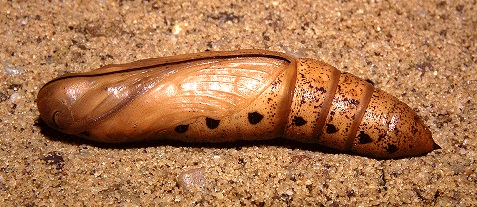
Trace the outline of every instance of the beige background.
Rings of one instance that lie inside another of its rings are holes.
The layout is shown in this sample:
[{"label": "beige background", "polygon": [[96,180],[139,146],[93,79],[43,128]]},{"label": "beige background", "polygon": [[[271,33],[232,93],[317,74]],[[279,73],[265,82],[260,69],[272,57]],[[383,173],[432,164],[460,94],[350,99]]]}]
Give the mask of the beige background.
[{"label": "beige background", "polygon": [[[180,1],[96,1],[89,3],[62,1],[35,3],[28,1],[4,1],[0,5],[0,71],[2,84],[0,90],[0,206],[7,206],[103,206],[159,206],[163,205],[190,206],[222,205],[233,206],[295,206],[302,205],[335,206],[407,205],[414,206],[464,206],[477,203],[477,169],[476,164],[477,124],[477,20],[476,1],[365,1],[235,1],[231,3],[212,0],[187,3]],[[302,56],[323,60],[342,70],[373,81],[377,86],[407,103],[419,113],[430,127],[435,140],[442,148],[425,156],[395,160],[377,160],[353,155],[341,154],[279,142],[265,142],[225,145],[185,145],[170,143],[151,145],[116,146],[96,144],[52,131],[39,121],[35,100],[39,88],[50,79],[67,72],[83,72],[111,63],[123,63],[145,58],[212,50],[232,50],[244,48],[256,48],[295,53]]]}]

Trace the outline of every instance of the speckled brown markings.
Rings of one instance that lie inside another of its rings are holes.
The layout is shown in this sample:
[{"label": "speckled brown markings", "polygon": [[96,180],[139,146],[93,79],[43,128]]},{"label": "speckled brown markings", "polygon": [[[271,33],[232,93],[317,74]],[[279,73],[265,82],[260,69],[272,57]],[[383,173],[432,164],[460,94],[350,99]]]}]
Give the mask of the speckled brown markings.
[{"label": "speckled brown markings", "polygon": [[343,73],[326,63],[310,59],[294,59],[282,53],[259,50],[243,50],[230,52],[208,52],[144,60],[120,65],[109,65],[87,73],[64,75],[47,83],[39,92],[37,102],[42,119],[50,126],[63,132],[102,142],[128,142],[162,138],[193,142],[224,142],[238,140],[270,139],[280,137],[310,143],[316,143],[340,150],[380,158],[393,158],[423,154],[438,148],[432,139],[430,132],[414,111],[405,104],[381,90],[375,88],[368,82],[347,73]]}]

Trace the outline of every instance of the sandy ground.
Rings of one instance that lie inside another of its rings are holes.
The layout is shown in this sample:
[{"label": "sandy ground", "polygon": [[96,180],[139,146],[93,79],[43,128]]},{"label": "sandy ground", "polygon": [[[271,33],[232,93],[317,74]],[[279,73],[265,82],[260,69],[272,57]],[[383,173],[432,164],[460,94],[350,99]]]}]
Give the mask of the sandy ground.
[{"label": "sandy ground", "polygon": [[[64,1],[37,3],[26,1],[0,3],[0,64],[1,69],[0,108],[0,206],[7,206],[255,206],[402,206],[468,206],[477,203],[477,101],[477,8],[476,1],[359,1],[238,1],[231,3],[213,0],[190,3],[179,1],[104,1],[87,3]],[[394,160],[380,160],[354,155],[335,153],[293,145],[286,142],[265,142],[225,145],[185,145],[174,143],[122,146],[100,145],[53,131],[40,122],[35,100],[37,92],[44,83],[63,73],[88,71],[110,63],[123,63],[145,58],[212,50],[231,50],[257,48],[291,53],[325,61],[342,70],[373,81],[375,85],[407,103],[420,114],[430,128],[436,141],[442,148],[424,156]]]}]

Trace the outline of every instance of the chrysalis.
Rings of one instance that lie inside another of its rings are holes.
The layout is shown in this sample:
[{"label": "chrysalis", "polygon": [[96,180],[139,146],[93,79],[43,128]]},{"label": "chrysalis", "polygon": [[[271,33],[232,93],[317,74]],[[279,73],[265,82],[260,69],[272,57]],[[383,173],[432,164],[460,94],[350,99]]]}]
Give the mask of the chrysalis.
[{"label": "chrysalis", "polygon": [[142,60],[126,64],[110,65],[86,73],[68,74],[48,82],[38,93],[37,103],[42,119],[50,126],[65,133],[77,135],[94,141],[113,143],[160,139],[180,140],[186,142],[228,142],[238,140],[261,140],[281,137],[307,143],[315,143],[340,150],[378,158],[392,158],[424,154],[438,148],[431,136],[430,132],[416,113],[408,106],[394,97],[374,87],[369,83],[350,74],[342,72],[323,62],[311,59],[295,59],[282,53],[260,50],[242,50],[230,52],[208,52]]}]

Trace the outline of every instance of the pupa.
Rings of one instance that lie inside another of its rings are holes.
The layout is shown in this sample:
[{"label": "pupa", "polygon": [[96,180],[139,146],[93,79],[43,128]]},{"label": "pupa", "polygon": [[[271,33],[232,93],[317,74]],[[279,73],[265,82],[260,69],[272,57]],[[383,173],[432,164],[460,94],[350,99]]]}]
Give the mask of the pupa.
[{"label": "pupa", "polygon": [[317,144],[343,151],[375,158],[394,158],[421,155],[439,148],[432,138],[431,133],[422,120],[409,106],[365,81],[348,73],[341,72],[333,66],[318,60],[303,58],[294,58],[282,53],[263,50],[241,50],[224,52],[206,52],[141,60],[132,63],[108,65],[90,72],[66,74],[48,82],[38,92],[37,103],[41,118],[51,127],[57,130],[99,142],[117,143],[159,139],[179,140],[185,142],[230,142],[240,140],[260,140],[283,138],[300,142]]}]

